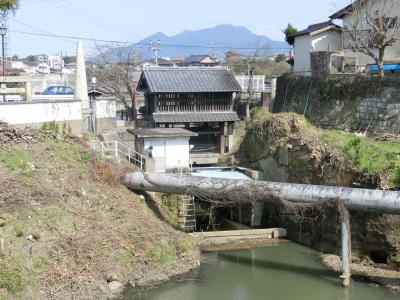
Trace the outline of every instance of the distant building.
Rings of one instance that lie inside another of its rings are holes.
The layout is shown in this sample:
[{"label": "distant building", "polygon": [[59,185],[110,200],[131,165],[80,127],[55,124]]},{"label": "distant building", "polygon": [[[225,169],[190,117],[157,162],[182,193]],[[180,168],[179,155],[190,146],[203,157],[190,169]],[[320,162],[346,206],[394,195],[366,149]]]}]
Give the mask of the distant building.
[{"label": "distant building", "polygon": [[62,57],[60,56],[48,56],[47,63],[49,66],[51,70],[60,71],[64,66],[64,61]]},{"label": "distant building", "polygon": [[207,67],[211,67],[216,66],[218,65],[218,61],[214,58],[213,58],[209,55],[190,55],[183,61],[179,63],[176,64],[179,66],[185,66],[185,67],[189,66],[193,66],[198,67],[196,66]]},{"label": "distant building", "polygon": [[169,67],[171,67],[175,65],[175,62],[168,58],[159,58],[158,61],[158,66]]},{"label": "distant building", "polygon": [[186,60],[188,56],[186,55],[181,55],[179,56],[174,59],[174,63],[177,65],[181,64]]},{"label": "distant building", "polygon": [[246,60],[247,56],[239,52],[232,50],[227,52],[226,51],[225,57],[225,61],[229,63],[230,62],[242,62]]},{"label": "distant building", "polygon": [[50,74],[51,72],[50,67],[47,63],[43,62],[42,62],[38,64],[37,68],[37,72],[40,74]]},{"label": "distant building", "polygon": [[235,94],[241,92],[241,88],[234,77],[225,69],[221,68],[151,68],[143,71],[139,83],[138,90],[144,92],[146,107],[146,118],[154,128],[183,128],[198,134],[190,138],[191,151],[190,155],[191,163],[199,165],[210,164],[216,164],[220,156],[230,150],[233,145],[233,132],[235,123],[239,118],[233,107]]},{"label": "distant building", "polygon": [[311,52],[330,52],[341,51],[342,47],[342,31],[341,27],[336,25],[331,21],[311,25],[306,29],[302,30],[293,35],[295,40],[294,45],[294,55],[295,55],[293,72],[302,74],[303,75],[311,75]]}]

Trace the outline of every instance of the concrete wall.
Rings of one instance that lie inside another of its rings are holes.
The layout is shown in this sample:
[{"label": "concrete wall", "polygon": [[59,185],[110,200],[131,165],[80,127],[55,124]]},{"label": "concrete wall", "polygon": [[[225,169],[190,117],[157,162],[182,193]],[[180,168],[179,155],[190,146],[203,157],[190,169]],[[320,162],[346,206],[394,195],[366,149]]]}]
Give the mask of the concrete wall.
[{"label": "concrete wall", "polygon": [[144,148],[140,149],[143,153],[148,147],[153,146],[152,155],[156,162],[156,171],[160,172],[169,171],[175,171],[179,169],[185,170],[189,169],[189,138],[144,138]]},{"label": "concrete wall", "polygon": [[319,34],[312,36],[312,47],[313,51],[340,51],[342,48],[342,35],[340,31],[334,30],[329,30],[329,31]]},{"label": "concrete wall", "polygon": [[341,32],[334,30],[331,30],[315,35],[305,35],[299,36],[295,38],[295,56],[294,73],[302,73],[311,74],[311,60],[310,55],[311,51],[339,51],[342,47],[342,43]]},{"label": "concrete wall", "polygon": [[[27,125],[39,128],[45,123],[54,121],[60,124],[65,123],[69,124],[74,134],[82,134],[82,117],[81,100],[73,100],[65,100],[39,101],[27,102],[23,101],[19,102],[8,102],[0,103],[0,120],[10,124],[23,126]],[[116,127],[116,119],[115,100],[100,100],[96,102],[96,116],[97,120],[98,132],[101,133],[109,129]]]},{"label": "concrete wall", "polygon": [[10,124],[42,123],[54,121],[64,121],[81,120],[81,102],[73,100],[62,100],[60,101],[38,102],[28,102],[6,103],[0,103],[0,120],[4,121]]},{"label": "concrete wall", "polygon": [[312,47],[311,42],[311,37],[308,35],[303,35],[295,38],[295,42],[294,46],[295,52],[295,60],[294,67],[293,71],[296,73],[307,72],[311,72],[310,52]]}]

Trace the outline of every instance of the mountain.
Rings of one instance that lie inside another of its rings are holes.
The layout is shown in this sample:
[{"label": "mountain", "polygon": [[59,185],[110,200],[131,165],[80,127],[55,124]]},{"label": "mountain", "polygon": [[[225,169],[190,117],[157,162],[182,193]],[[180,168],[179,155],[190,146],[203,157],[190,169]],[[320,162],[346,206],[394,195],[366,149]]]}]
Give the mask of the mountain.
[{"label": "mountain", "polygon": [[213,54],[219,57],[224,57],[225,52],[232,50],[236,50],[247,55],[255,52],[253,49],[242,49],[249,48],[260,47],[266,49],[261,51],[263,55],[273,55],[277,53],[285,53],[289,51],[289,47],[287,43],[282,41],[276,41],[272,40],[267,37],[258,35],[253,33],[244,27],[240,27],[231,25],[219,25],[215,27],[194,31],[186,30],[174,36],[168,36],[163,33],[159,32],[146,38],[135,44],[130,45],[126,48],[126,52],[138,49],[143,53],[145,57],[149,58],[153,56],[153,52],[149,49],[151,40],[160,40],[161,43],[160,48],[159,57],[167,57],[174,58],[181,55],[209,54]]}]

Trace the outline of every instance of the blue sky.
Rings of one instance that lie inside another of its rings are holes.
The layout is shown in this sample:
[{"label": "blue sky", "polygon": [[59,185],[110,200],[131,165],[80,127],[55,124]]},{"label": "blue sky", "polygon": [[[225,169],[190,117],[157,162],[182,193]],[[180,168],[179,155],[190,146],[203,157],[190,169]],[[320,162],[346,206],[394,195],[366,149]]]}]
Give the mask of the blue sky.
[{"label": "blue sky", "polygon": [[[162,31],[168,35],[174,35],[186,29],[193,30],[211,27],[220,24],[229,24],[243,26],[257,34],[264,35],[277,40],[283,40],[282,29],[290,22],[300,29],[306,27],[310,24],[327,20],[330,14],[346,5],[350,0],[287,0],[283,1],[261,0],[205,0],[199,1],[179,0],[30,0],[21,0],[21,5],[15,16],[8,22],[10,27],[8,53],[23,56],[40,53],[51,55],[62,53],[74,54],[75,44],[74,40],[24,34],[15,32],[19,31],[70,36],[81,36],[95,39],[112,40],[133,43],[151,34]],[[85,45],[87,54],[94,54],[94,43],[86,41]]]}]

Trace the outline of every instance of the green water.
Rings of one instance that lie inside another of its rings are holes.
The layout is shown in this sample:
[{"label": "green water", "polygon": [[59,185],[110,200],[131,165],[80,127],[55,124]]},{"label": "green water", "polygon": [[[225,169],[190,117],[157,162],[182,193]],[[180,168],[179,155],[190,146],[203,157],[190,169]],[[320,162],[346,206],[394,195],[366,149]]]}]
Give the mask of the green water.
[{"label": "green water", "polygon": [[190,299],[197,300],[267,300],[372,300],[400,299],[399,297],[380,287],[376,287],[363,283],[353,282],[350,288],[346,289],[342,288],[337,274],[329,271],[318,261],[317,252],[290,242],[279,246],[258,248],[250,250],[214,253],[206,255],[206,260],[198,272],[195,280],[167,283],[152,289],[140,292],[129,291],[125,296],[124,300],[186,300]]}]

